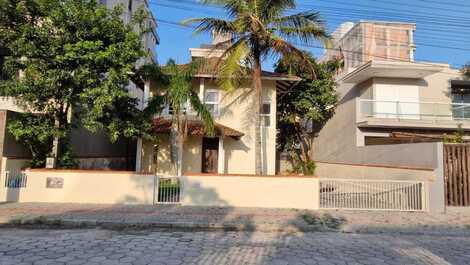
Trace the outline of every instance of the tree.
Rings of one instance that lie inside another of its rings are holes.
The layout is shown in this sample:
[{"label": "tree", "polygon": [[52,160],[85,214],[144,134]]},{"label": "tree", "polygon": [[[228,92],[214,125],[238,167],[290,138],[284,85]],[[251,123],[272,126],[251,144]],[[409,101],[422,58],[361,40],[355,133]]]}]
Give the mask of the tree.
[{"label": "tree", "polygon": [[41,113],[46,117],[54,119],[56,129],[49,132],[56,140],[58,166],[70,165],[66,158],[70,157],[69,137],[72,126],[82,126],[91,131],[104,130],[114,142],[120,137],[133,137],[140,133],[143,126],[141,114],[136,107],[138,100],[131,96],[127,89],[130,79],[133,75],[136,62],[146,55],[143,49],[140,34],[134,30],[142,25],[141,21],[146,19],[142,15],[126,25],[122,20],[122,7],[110,10],[93,0],[0,0],[0,35],[3,36],[0,45],[10,51],[5,60],[5,67],[11,80],[1,82],[0,89],[1,94],[13,97],[23,106],[33,113]]},{"label": "tree", "polygon": [[312,56],[308,57],[314,67],[316,75],[312,76],[311,72],[305,64],[291,57],[286,57],[279,61],[276,66],[276,72],[294,74],[302,78],[302,81],[285,94],[279,96],[277,101],[278,117],[278,127],[281,137],[279,137],[277,147],[279,152],[289,152],[294,161],[294,171],[305,174],[313,174],[315,169],[313,158],[313,141],[315,136],[329,119],[333,116],[338,97],[335,90],[336,86],[334,79],[334,74],[340,65],[337,60],[318,64]]},{"label": "tree", "polygon": [[467,79],[470,79],[470,64],[466,64],[463,68],[462,71],[464,75]]},{"label": "tree", "polygon": [[311,67],[311,62],[302,50],[295,47],[290,41],[305,44],[315,43],[319,40],[328,43],[328,35],[317,12],[307,11],[290,15],[285,15],[287,11],[296,7],[295,0],[202,0],[203,3],[223,6],[227,11],[229,20],[214,18],[201,18],[186,20],[184,24],[197,24],[196,33],[208,32],[221,35],[230,36],[229,40],[218,44],[216,48],[227,47],[216,66],[219,73],[219,82],[222,88],[229,89],[236,88],[241,79],[246,79],[250,73],[252,79],[256,99],[254,103],[255,131],[255,174],[262,174],[261,153],[261,114],[263,90],[261,78],[262,72],[262,62],[270,56],[295,56]]},{"label": "tree", "polygon": [[[200,66],[201,62],[195,61],[187,65],[182,66],[178,66],[174,60],[169,60],[165,67],[158,69],[153,68],[153,72],[158,74],[153,77],[159,84],[162,89],[160,94],[154,96],[150,99],[148,109],[153,111],[158,115],[163,106],[167,107],[171,116],[171,141],[172,149],[176,154],[176,159],[173,161],[177,176],[182,176],[183,146],[188,134],[188,122],[192,113],[190,110],[195,111],[196,115],[201,119],[208,135],[213,135],[214,131],[214,124],[211,113],[205,105],[201,102],[197,93],[193,90],[192,83],[192,78]],[[146,66],[151,69],[151,66]]]}]

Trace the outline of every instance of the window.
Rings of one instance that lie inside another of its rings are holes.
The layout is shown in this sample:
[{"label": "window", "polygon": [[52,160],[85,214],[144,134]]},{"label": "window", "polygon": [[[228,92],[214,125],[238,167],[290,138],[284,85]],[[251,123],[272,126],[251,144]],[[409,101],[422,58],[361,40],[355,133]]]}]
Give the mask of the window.
[{"label": "window", "polygon": [[218,115],[219,113],[219,90],[209,89],[204,91],[204,102],[206,106],[213,115]]},{"label": "window", "polygon": [[263,102],[262,109],[260,115],[261,116],[261,120],[263,127],[270,127],[271,125],[271,103],[269,102],[265,102],[264,104]]}]

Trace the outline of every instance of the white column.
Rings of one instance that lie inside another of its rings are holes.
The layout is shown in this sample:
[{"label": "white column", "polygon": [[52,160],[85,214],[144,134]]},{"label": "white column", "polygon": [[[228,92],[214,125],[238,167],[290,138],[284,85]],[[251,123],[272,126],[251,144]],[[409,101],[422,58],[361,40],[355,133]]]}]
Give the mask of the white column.
[{"label": "white column", "polygon": [[4,183],[6,183],[6,169],[7,159],[6,157],[2,157],[1,159],[0,170],[0,203],[2,202],[6,202],[7,200],[7,187],[5,187]]},{"label": "white column", "polygon": [[225,158],[224,141],[223,132],[220,134],[222,134],[219,138],[218,158],[218,172],[219,174],[223,174],[226,173],[225,168]]},{"label": "white column", "polygon": [[[143,143],[142,138],[138,138],[137,142],[136,159],[136,171],[138,172],[142,171],[142,165],[143,147]],[[150,96],[150,81],[145,81],[144,86],[144,90],[142,102],[142,110],[146,108],[147,107]]]},{"label": "white column", "polygon": [[410,55],[410,62],[414,62],[414,50],[415,52],[414,47],[415,47],[414,44],[414,34],[413,30],[409,30],[409,39]]},{"label": "white column", "polygon": [[200,80],[199,91],[199,97],[202,102],[204,101],[204,97],[205,85],[205,80],[202,76],[199,80]]}]

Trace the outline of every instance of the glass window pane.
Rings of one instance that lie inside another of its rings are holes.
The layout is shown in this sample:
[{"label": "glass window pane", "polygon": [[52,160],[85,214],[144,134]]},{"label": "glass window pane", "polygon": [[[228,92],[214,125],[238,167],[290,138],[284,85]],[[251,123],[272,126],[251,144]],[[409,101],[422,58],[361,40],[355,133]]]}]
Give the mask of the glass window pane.
[{"label": "glass window pane", "polygon": [[269,114],[267,115],[271,114],[271,104],[269,103],[264,103],[262,107],[262,114]]},{"label": "glass window pane", "polygon": [[207,102],[212,102],[217,103],[218,101],[218,92],[212,91],[206,91],[205,94],[204,101]]}]

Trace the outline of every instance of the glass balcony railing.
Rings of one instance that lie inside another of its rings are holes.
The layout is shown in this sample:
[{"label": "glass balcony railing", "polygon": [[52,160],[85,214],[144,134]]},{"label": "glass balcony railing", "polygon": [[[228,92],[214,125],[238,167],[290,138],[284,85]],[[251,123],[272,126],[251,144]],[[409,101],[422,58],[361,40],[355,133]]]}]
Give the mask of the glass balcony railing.
[{"label": "glass balcony railing", "polygon": [[427,102],[386,101],[363,99],[359,99],[359,109],[361,118],[373,118],[392,119],[415,120],[438,121],[470,121],[470,103],[449,103]]}]

